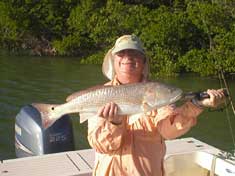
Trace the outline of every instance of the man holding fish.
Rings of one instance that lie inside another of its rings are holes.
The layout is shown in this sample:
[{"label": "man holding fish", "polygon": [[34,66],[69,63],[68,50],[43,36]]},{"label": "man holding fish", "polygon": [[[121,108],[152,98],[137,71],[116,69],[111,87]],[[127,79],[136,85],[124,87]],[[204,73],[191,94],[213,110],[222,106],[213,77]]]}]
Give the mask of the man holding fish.
[{"label": "man holding fish", "polygon": [[[164,176],[164,170],[163,162],[166,149],[164,140],[168,139],[172,139],[180,136],[186,133],[192,127],[196,124],[197,118],[204,108],[209,107],[216,107],[225,101],[225,96],[222,89],[216,90],[207,90],[209,97],[200,101],[195,99],[187,102],[181,106],[169,105],[140,114],[128,115],[119,115],[120,108],[114,100],[99,108],[96,117],[88,119],[88,140],[90,144],[96,151],[96,157],[93,175],[102,176],[107,175],[118,175],[128,176],[132,175],[139,176]],[[114,47],[109,50],[105,56],[102,68],[103,73],[110,81],[104,85],[109,85],[116,86],[126,84],[130,84],[142,82],[144,83],[148,82],[149,66],[149,60],[138,37],[134,35],[124,35],[116,40]],[[143,108],[145,109],[145,102],[143,102]],[[133,94],[137,90],[133,90]]]}]

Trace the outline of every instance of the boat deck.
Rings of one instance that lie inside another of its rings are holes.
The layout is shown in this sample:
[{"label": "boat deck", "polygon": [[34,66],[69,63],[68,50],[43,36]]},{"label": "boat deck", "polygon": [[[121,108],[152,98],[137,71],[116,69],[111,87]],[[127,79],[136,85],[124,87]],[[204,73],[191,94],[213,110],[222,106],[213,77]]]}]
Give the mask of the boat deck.
[{"label": "boat deck", "polygon": [[[94,165],[95,154],[93,149],[85,149],[87,150],[82,150],[50,154],[39,156],[30,157],[5,160],[1,161],[0,166],[0,176],[27,176],[25,175],[37,176],[88,176],[92,175],[92,169]],[[207,144],[193,138],[183,138],[179,139],[166,141],[167,151],[166,158],[172,155],[183,154],[191,153],[195,151],[203,151],[211,153],[215,153],[219,152],[219,150]]]}]

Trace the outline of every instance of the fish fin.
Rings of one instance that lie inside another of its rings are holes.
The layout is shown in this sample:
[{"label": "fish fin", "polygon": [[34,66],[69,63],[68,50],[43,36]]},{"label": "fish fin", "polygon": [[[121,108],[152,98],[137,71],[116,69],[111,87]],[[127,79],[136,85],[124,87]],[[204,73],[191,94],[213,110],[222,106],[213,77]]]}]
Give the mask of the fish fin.
[{"label": "fish fin", "polygon": [[96,116],[96,114],[95,113],[87,112],[81,112],[80,114],[79,112],[80,119],[80,123],[82,123],[89,119],[91,117]]},{"label": "fish fin", "polygon": [[59,105],[51,104],[34,103],[31,105],[36,108],[40,114],[42,125],[43,128],[46,129],[50,127],[50,126],[54,124],[54,122],[62,116],[63,115],[60,115],[54,112],[56,107]]}]

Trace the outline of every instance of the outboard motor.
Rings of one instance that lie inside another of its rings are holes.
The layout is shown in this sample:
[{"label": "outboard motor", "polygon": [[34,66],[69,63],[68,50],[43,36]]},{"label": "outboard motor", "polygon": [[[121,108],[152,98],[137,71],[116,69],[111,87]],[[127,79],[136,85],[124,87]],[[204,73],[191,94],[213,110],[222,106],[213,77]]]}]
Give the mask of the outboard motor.
[{"label": "outboard motor", "polygon": [[16,116],[15,129],[15,151],[17,157],[23,157],[40,155],[74,150],[74,146],[73,133],[71,118],[67,115],[65,115],[58,120],[50,127],[46,129],[43,129],[41,121],[40,113],[34,106],[30,105],[25,105]]}]

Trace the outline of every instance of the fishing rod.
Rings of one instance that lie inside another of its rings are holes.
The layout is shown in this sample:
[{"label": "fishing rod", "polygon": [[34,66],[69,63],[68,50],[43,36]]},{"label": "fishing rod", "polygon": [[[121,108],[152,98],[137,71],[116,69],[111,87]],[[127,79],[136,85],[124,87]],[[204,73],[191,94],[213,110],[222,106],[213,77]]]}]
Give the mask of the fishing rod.
[{"label": "fishing rod", "polygon": [[235,117],[235,110],[231,95],[230,91],[228,90],[230,90],[227,83],[226,79],[225,79],[223,71],[221,69],[220,76],[222,79],[224,83],[225,88],[227,89],[227,93],[229,98],[230,104],[234,115]]},{"label": "fishing rod", "polygon": [[[220,73],[219,71],[219,78],[221,87],[223,84],[227,90],[228,95],[230,104],[231,106],[232,112],[233,110],[234,118],[235,116],[235,110],[231,94],[229,90],[230,90],[228,86],[227,82],[225,78],[223,70],[221,69]],[[233,143],[233,151],[232,155],[234,155],[232,157],[234,157],[235,157],[235,139],[233,130],[230,116],[227,108],[226,110],[226,114],[228,122],[231,135]],[[231,157],[231,156],[231,155],[226,156],[229,157]],[[223,82],[221,81],[222,79],[223,81]],[[225,103],[227,103],[226,101]],[[229,106],[229,103],[228,104]]]}]

